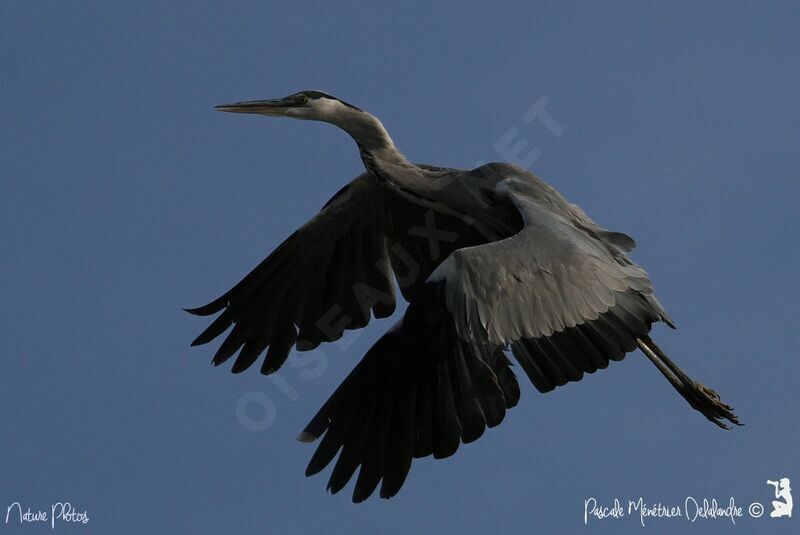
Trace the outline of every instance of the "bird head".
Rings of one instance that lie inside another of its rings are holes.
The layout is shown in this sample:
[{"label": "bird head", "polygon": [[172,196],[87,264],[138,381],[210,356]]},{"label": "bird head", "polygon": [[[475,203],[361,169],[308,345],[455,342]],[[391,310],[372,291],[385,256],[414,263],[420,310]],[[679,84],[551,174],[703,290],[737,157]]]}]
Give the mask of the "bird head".
[{"label": "bird head", "polygon": [[382,124],[376,117],[329,94],[314,90],[300,92],[281,98],[238,102],[216,106],[217,110],[226,112],[256,114],[268,116],[279,116],[305,120],[321,121],[335,125],[349,134],[363,150],[373,150],[393,148],[394,144]]},{"label": "bird head", "polygon": [[220,105],[214,108],[220,111],[238,113],[258,114],[268,116],[280,116],[306,120],[312,120],[328,122],[336,124],[343,118],[356,113],[362,113],[361,110],[334,97],[320,91],[303,91],[283,98],[246,101]]}]

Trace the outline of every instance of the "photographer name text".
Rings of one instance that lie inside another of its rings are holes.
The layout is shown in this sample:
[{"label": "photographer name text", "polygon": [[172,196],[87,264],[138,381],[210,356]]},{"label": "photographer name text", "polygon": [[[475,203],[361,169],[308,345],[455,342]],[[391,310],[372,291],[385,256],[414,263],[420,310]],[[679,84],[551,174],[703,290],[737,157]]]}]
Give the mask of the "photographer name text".
[{"label": "photographer name text", "polygon": [[647,503],[642,497],[625,501],[615,498],[612,503],[602,504],[593,497],[584,500],[584,525],[592,521],[610,519],[618,519],[628,516],[636,517],[644,528],[648,519],[661,518],[683,518],[693,523],[699,519],[727,519],[734,525],[737,519],[743,516],[742,507],[737,505],[732,496],[727,503],[721,503],[714,499],[696,499],[691,496],[687,496],[682,504]]}]

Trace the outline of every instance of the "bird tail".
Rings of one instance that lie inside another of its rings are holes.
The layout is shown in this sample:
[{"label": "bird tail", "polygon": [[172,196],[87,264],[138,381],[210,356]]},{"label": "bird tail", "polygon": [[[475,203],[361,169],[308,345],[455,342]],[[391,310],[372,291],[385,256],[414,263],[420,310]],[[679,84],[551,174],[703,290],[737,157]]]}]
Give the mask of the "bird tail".
[{"label": "bird tail", "polygon": [[389,498],[396,494],[405,481],[412,459],[432,455],[438,459],[454,454],[461,442],[467,443],[478,439],[487,427],[494,427],[503,420],[506,409],[515,406],[519,398],[519,387],[509,361],[500,348],[482,348],[460,341],[446,315],[420,321],[410,316],[415,314],[411,306],[401,321],[376,342],[297,438],[302,442],[311,442],[324,435],[306,470],[307,477],[320,472],[340,452],[328,483],[328,489],[335,493],[345,486],[360,465],[360,470],[353,493],[353,502],[360,502],[368,498],[382,480],[380,497]]},{"label": "bird tail", "polygon": [[649,336],[645,335],[637,339],[637,344],[642,351],[672,385],[691,406],[702,414],[709,420],[724,429],[731,429],[725,422],[726,421],[738,426],[743,425],[733,412],[733,408],[722,401],[718,393],[709,387],[695,381],[679,368],[655,343]]}]

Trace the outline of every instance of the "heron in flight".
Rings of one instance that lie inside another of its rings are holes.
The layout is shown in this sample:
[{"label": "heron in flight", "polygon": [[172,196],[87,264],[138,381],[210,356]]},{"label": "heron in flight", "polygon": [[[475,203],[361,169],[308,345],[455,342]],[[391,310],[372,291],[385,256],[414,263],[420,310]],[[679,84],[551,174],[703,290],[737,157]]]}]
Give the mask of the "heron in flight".
[{"label": "heron in flight", "polygon": [[656,297],[647,273],[626,255],[636,246],[629,236],[600,227],[577,206],[566,201],[556,190],[523,168],[496,162],[469,171],[411,163],[397,148],[381,122],[375,116],[320,91],[303,91],[284,98],[232,103],[216,107],[221,111],[329,122],[348,133],[357,144],[365,170],[333,196],[317,215],[296,231],[228,292],[204,306],[187,311],[200,316],[219,314],[191,345],[206,344],[231,328],[212,360],[218,366],[236,355],[231,371],[239,374],[265,354],[260,372],[270,375],[283,365],[293,347],[302,352],[340,338],[345,330],[363,328],[373,318],[389,317],[395,309],[395,280],[408,306],[403,316],[369,350],[297,438],[309,443],[322,437],[305,473],[316,474],[337,458],[327,487],[335,494],[358,472],[352,501],[364,501],[381,484],[380,497],[393,497],[404,483],[414,457],[451,457],[462,442],[470,443],[503,420],[506,410],[518,404],[520,390],[507,350],[540,393],[576,381],[639,348],[690,405],[718,426],[741,425],[730,407],[711,389],[687,376],[648,336],[654,322],[674,325]]}]

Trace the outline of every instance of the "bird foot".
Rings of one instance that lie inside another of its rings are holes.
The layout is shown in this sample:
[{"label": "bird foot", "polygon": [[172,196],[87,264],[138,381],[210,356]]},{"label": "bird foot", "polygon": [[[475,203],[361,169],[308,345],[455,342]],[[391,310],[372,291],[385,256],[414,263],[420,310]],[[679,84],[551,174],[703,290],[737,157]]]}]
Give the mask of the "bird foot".
[{"label": "bird foot", "polygon": [[695,381],[692,381],[679,390],[681,394],[693,408],[699,411],[709,420],[724,429],[731,429],[731,427],[725,423],[725,420],[735,425],[739,426],[743,425],[738,418],[733,412],[733,408],[722,401],[718,393],[713,389]]},{"label": "bird foot", "polygon": [[648,337],[645,336],[637,340],[639,347],[664,376],[688,403],[695,409],[703,414],[707,419],[723,429],[732,429],[725,422],[725,420],[735,425],[740,426],[744,425],[733,412],[733,408],[722,401],[718,393],[713,389],[693,380],[685,373]]}]

